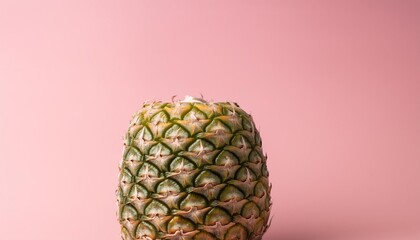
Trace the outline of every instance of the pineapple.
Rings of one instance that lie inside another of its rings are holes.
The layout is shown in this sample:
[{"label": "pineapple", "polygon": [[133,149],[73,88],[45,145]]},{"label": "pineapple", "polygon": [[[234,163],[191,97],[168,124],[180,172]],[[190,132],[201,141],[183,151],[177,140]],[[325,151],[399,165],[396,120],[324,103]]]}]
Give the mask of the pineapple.
[{"label": "pineapple", "polygon": [[187,96],[184,100],[169,103],[158,101],[144,103],[142,108],[134,115],[124,139],[123,159],[120,163],[119,185],[117,191],[118,219],[121,225],[122,239],[126,240],[145,239],[143,240],[166,239],[232,240],[261,239],[268,226],[271,205],[270,186],[266,162],[267,156],[263,153],[260,136],[251,117],[235,103],[227,102],[208,102],[202,99]]}]

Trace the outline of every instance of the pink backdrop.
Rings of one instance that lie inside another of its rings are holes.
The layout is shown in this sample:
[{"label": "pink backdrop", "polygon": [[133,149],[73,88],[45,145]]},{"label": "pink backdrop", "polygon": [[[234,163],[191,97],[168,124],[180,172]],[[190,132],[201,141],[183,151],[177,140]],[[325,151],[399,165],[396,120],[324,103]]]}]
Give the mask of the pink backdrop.
[{"label": "pink backdrop", "polygon": [[381,1],[153,1],[131,0],[120,1],[50,0],[34,1],[0,0],[0,239],[70,240],[79,239],[119,239],[119,226],[116,220],[115,190],[122,147],[122,137],[132,115],[146,99],[168,100],[177,93],[179,99],[188,94],[220,101],[235,101],[252,114],[262,134],[264,151],[268,153],[274,201],[272,226],[266,235],[266,240],[420,240],[420,1]]}]

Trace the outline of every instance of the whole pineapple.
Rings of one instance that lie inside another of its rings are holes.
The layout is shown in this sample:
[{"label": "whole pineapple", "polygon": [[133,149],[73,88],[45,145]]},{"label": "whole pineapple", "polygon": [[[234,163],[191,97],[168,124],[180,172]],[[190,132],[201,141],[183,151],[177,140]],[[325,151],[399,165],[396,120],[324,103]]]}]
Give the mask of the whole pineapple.
[{"label": "whole pineapple", "polygon": [[169,239],[230,240],[261,239],[268,226],[271,203],[266,157],[262,150],[260,135],[251,117],[235,103],[225,102],[207,102],[202,99],[187,96],[184,100],[168,103],[158,101],[147,103],[133,116],[128,131],[125,136],[123,158],[120,164],[119,186],[117,190],[118,218],[121,225],[121,232],[123,240],[146,239]]}]

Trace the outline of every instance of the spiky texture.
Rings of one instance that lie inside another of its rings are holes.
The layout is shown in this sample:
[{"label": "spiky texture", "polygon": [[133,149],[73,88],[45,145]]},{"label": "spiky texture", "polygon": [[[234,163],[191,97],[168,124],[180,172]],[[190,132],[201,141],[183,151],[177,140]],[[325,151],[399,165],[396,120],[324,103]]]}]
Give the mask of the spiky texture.
[{"label": "spiky texture", "polygon": [[261,239],[267,228],[271,205],[270,190],[266,161],[267,157],[263,153],[260,136],[251,117],[235,103],[225,102],[206,102],[200,99],[191,99],[187,101],[180,101],[168,103],[157,101],[145,104],[132,118],[128,131],[125,136],[123,156],[120,166],[119,185],[117,191],[118,218],[121,225],[122,239],[126,240],[143,239],[169,239],[232,240]]}]

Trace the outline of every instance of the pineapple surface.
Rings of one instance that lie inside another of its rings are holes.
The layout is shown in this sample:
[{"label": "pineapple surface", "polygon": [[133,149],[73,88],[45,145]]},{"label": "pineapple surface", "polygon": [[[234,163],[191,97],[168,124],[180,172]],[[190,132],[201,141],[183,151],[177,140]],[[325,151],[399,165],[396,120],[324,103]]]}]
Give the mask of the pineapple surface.
[{"label": "pineapple surface", "polygon": [[167,239],[232,240],[261,239],[268,226],[271,204],[270,192],[271,186],[269,182],[266,162],[267,156],[263,153],[260,135],[250,115],[240,108],[236,103],[226,102],[209,102],[195,98],[187,98],[183,101],[169,102],[156,101],[144,103],[142,107],[133,117],[124,139],[123,157],[120,163],[119,185],[117,191],[118,219],[121,225],[121,234],[123,240],[148,239]]}]

